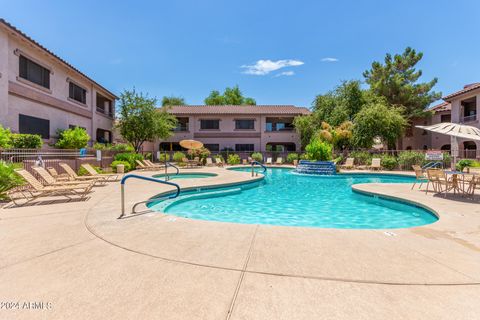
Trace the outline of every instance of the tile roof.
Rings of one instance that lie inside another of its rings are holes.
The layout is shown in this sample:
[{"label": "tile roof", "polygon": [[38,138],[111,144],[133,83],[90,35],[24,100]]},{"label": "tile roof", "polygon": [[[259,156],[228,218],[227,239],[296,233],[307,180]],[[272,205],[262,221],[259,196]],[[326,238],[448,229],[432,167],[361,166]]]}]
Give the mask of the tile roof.
[{"label": "tile roof", "polygon": [[6,27],[12,31],[18,34],[30,42],[58,60],[62,63],[90,81],[92,82],[99,87],[109,94],[115,97],[115,98],[119,98],[116,95],[98,83],[80,71],[72,65],[46,48],[30,37],[5,20],[1,18],[0,19],[0,25],[2,25]]},{"label": "tile roof", "polygon": [[431,111],[441,112],[442,111],[447,111],[451,110],[451,104],[448,102],[443,102],[441,103],[436,105],[428,109]]},{"label": "tile roof", "polygon": [[474,84],[465,85],[463,89],[448,95],[442,98],[446,101],[450,101],[451,99],[452,98],[469,92],[476,89],[480,88],[480,83],[472,83]]},{"label": "tile roof", "polygon": [[235,115],[255,114],[266,115],[307,115],[311,113],[311,111],[304,107],[298,107],[291,105],[190,105],[188,106],[172,106],[170,110],[171,113],[176,115],[205,114],[228,115],[230,114]]}]

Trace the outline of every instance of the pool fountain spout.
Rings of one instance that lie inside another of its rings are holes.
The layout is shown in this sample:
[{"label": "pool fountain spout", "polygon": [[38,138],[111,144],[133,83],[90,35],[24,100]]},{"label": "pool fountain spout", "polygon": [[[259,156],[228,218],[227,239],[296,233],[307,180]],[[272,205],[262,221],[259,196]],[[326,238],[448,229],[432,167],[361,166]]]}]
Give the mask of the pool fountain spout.
[{"label": "pool fountain spout", "polygon": [[322,175],[336,175],[336,166],[334,162],[330,161],[316,161],[300,160],[299,164],[295,170],[295,172],[303,174]]}]

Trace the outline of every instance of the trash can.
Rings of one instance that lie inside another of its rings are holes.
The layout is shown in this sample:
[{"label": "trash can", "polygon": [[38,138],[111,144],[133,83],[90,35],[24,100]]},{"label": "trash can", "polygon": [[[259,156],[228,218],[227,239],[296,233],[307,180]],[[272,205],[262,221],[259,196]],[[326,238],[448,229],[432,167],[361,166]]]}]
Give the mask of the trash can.
[{"label": "trash can", "polygon": [[123,164],[118,164],[117,163],[116,168],[117,173],[124,173],[125,167],[125,165]]},{"label": "trash can", "polygon": [[293,160],[293,165],[296,166],[298,165],[298,160]]}]

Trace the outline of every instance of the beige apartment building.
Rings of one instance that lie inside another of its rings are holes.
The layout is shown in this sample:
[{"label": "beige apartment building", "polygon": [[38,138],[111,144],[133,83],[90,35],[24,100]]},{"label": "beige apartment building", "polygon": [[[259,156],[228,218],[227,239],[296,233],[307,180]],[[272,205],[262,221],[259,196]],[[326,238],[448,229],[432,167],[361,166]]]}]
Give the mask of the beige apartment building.
[{"label": "beige apartment building", "polygon": [[106,142],[111,142],[116,96],[111,92],[41,45],[4,20],[0,18],[0,124],[11,129],[12,132],[21,133],[40,134],[47,144],[55,141],[57,129],[65,129],[78,126],[86,129],[93,141]]},{"label": "beige apartment building", "polygon": [[[480,114],[480,83],[466,84],[463,89],[443,97],[443,102],[432,107],[433,115],[429,118],[415,120],[414,126],[407,131],[405,136],[402,141],[404,149],[412,149],[417,150],[426,149],[447,150],[451,150],[451,144],[449,136],[429,132],[413,127],[416,125],[430,125],[445,122],[459,123],[480,128],[479,116]],[[459,139],[459,156],[465,158],[480,158],[480,142],[467,140],[463,139]]]},{"label": "beige apartment building", "polygon": [[295,116],[311,114],[307,108],[288,105],[267,105],[245,106],[219,105],[221,106],[201,105],[199,106],[175,106],[169,111],[178,118],[178,125],[173,136],[165,141],[159,141],[154,144],[155,151],[172,151],[181,150],[179,142],[184,139],[193,139],[203,142],[206,148],[213,152],[228,150],[247,153],[255,151],[301,151],[300,137],[293,127],[293,120]]}]

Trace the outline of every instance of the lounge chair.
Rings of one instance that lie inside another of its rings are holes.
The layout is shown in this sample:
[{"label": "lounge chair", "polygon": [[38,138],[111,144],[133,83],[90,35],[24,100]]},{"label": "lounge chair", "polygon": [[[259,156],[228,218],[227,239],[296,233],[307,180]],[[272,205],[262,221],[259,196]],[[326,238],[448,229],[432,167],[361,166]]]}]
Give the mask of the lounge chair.
[{"label": "lounge chair", "polygon": [[248,164],[248,160],[246,159],[242,159],[242,163],[243,165],[247,165]]},{"label": "lounge chair", "polygon": [[157,168],[153,168],[148,166],[139,160],[135,160],[136,164],[137,164],[136,166],[136,170],[157,170]]},{"label": "lounge chair", "polygon": [[247,159],[249,164],[250,163],[251,163],[255,160],[251,157],[248,157]]},{"label": "lounge chair", "polygon": [[352,169],[354,166],[354,162],[355,158],[347,158],[344,164],[339,166],[340,168],[345,169]]},{"label": "lounge chair", "polygon": [[165,169],[165,165],[161,164],[155,164],[148,160],[143,160],[141,161],[145,166],[145,167],[153,169]]},{"label": "lounge chair", "polygon": [[276,162],[275,164],[280,165],[284,164],[283,163],[283,161],[282,157],[277,157]]},{"label": "lounge chair", "polygon": [[194,157],[193,161],[191,162],[197,166],[202,166],[202,162],[201,162],[199,157]]},{"label": "lounge chair", "polygon": [[428,180],[424,173],[422,168],[418,165],[412,165],[412,167],[415,173],[416,179],[411,188],[412,189],[414,188],[417,183],[419,183],[419,190],[425,181],[426,183]]},{"label": "lounge chair", "polygon": [[14,171],[18,174],[29,184],[31,188],[21,192],[21,197],[16,197],[12,195],[11,200],[17,205],[22,205],[16,201],[23,197],[26,201],[23,205],[38,198],[40,197],[57,196],[63,196],[72,199],[71,196],[77,196],[81,199],[84,199],[91,190],[94,184],[82,185],[63,185],[45,186],[39,181],[30,173],[24,169],[17,169]]},{"label": "lounge chair", "polygon": [[224,166],[224,163],[222,159],[218,157],[214,158],[216,165],[222,167]]},{"label": "lounge chair", "polygon": [[213,161],[212,163],[212,158],[208,157],[207,159],[206,157],[206,166],[214,166]]},{"label": "lounge chair", "polygon": [[105,181],[110,182],[117,181],[119,177],[119,175],[117,174],[99,174],[90,164],[86,163],[81,165],[87,172],[90,176],[97,177],[98,177],[105,180]]},{"label": "lounge chair", "polygon": [[272,165],[272,158],[271,157],[267,157],[267,159],[265,163],[267,165]]},{"label": "lounge chair", "polygon": [[382,168],[381,163],[381,159],[379,158],[373,158],[370,166],[369,167],[370,170],[381,170]]},{"label": "lounge chair", "polygon": [[71,180],[69,175],[66,173],[59,174],[55,168],[53,167],[47,167],[47,170],[50,174],[52,176],[58,181],[66,181]]},{"label": "lounge chair", "polygon": [[91,176],[79,176],[68,164],[64,163],[59,163],[59,164],[69,176],[70,176],[71,180],[78,181],[92,181],[96,182],[100,184],[104,184],[107,182],[106,181],[97,177]]},{"label": "lounge chair", "polygon": [[56,180],[53,176],[49,174],[47,170],[42,167],[38,166],[33,166],[32,168],[43,180],[45,182],[44,185],[48,186],[69,185],[88,185],[93,184],[96,182],[94,181],[74,181]]}]

